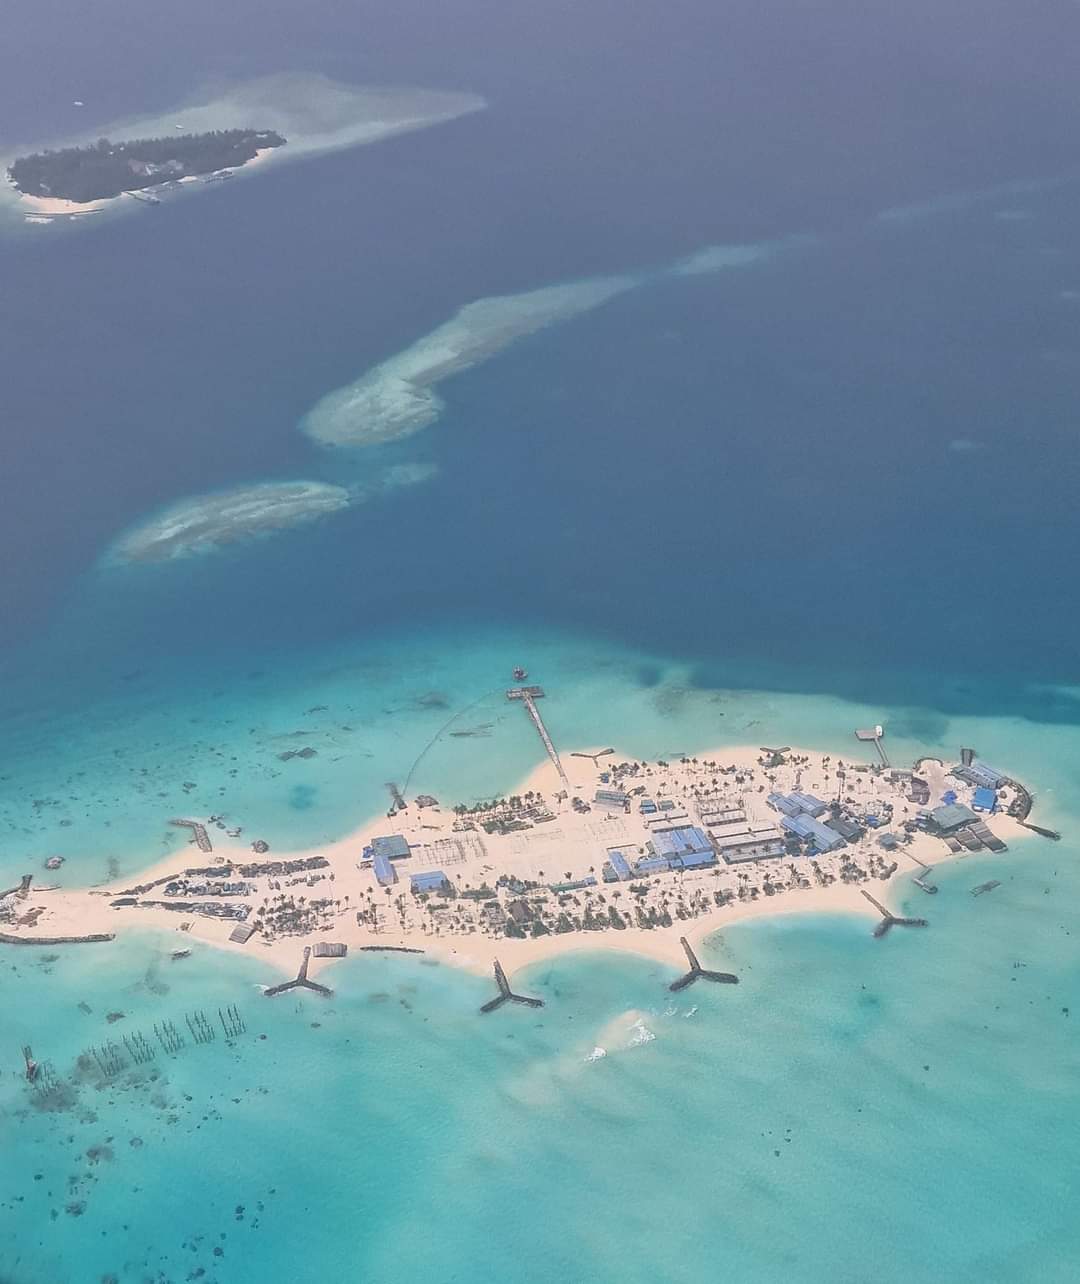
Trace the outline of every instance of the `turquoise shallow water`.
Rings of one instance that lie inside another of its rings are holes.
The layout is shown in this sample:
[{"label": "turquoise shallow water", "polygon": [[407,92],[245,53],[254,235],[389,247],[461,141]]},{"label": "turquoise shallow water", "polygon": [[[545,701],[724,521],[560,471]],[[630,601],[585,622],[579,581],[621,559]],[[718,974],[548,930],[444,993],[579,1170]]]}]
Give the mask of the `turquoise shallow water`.
[{"label": "turquoise shallow water", "polygon": [[[863,921],[809,917],[739,926],[712,940],[707,952],[742,974],[738,989],[697,987],[669,1003],[667,968],[631,957],[578,956],[530,968],[521,985],[547,999],[546,1009],[477,1016],[488,983],[415,961],[349,960],[333,969],[334,999],[266,1002],[254,987],[261,975],[255,960],[223,970],[209,951],[172,964],[154,938],[133,939],[90,955],[4,957],[6,985],[17,985],[21,1001],[9,1042],[30,1038],[62,1068],[86,1044],[184,1011],[238,1002],[249,1024],[245,1036],[156,1058],[149,1075],[81,1085],[70,1110],[40,1114],[13,1073],[0,1086],[6,1164],[0,1177],[0,1242],[8,1278],[22,1281],[184,1279],[201,1266],[208,1280],[313,1279],[326,1272],[382,1281],[657,1279],[867,1279],[1067,1280],[1079,1244],[1067,1200],[1080,1149],[1075,1110],[1080,973],[1075,960],[1077,874],[1062,849],[1033,842],[999,859],[965,861],[941,875],[929,931],[872,940]],[[628,1026],[606,1027],[633,1008],[656,1038],[631,1048]],[[975,900],[966,889],[992,871],[1003,887]],[[598,1042],[609,1054],[593,1064],[583,1059]],[[127,1014],[111,1028],[102,1019],[110,1008]]]},{"label": "turquoise shallow water", "polygon": [[[257,986],[271,979],[256,958],[224,961],[202,946],[187,961],[168,960],[169,937],[132,937],[81,952],[7,951],[0,962],[8,1065],[0,1082],[0,1261],[12,1281],[310,1279],[327,1272],[371,1280],[682,1280],[867,1279],[1067,1280],[1080,1244],[1067,1196],[1080,1151],[1075,1095],[1080,994],[1075,733],[1007,719],[961,719],[762,692],[691,689],[680,666],[613,654],[532,638],[534,651],[556,676],[546,711],[560,744],[616,742],[642,754],[759,738],[851,751],[851,728],[872,713],[887,720],[895,759],[966,742],[1035,785],[1043,818],[1067,831],[1060,845],[1032,838],[999,857],[966,859],[938,871],[934,900],[908,886],[907,904],[931,918],[930,930],[872,940],[865,920],[809,916],[738,925],[714,937],[706,950],[742,976],[738,989],[697,987],[668,1002],[669,969],[634,956],[581,954],[528,969],[520,987],[545,997],[545,1009],[478,1016],[489,982],[416,960],[349,959],[328,972],[335,998],[265,1001]],[[249,1028],[235,1040],[185,1048],[107,1083],[75,1069],[80,1051],[155,1023],[237,1003]],[[494,700],[492,736],[436,744],[418,781],[470,791],[485,779],[504,787],[538,752],[530,727]],[[402,763],[449,714],[403,701],[428,680],[455,698],[516,639],[500,638],[468,658],[403,669],[372,725],[400,738]],[[78,1086],[62,1111],[41,1112],[16,1071],[23,1041]],[[382,787],[370,765],[351,804],[326,825],[350,824]],[[656,1038],[631,1048],[629,1022],[609,1024],[634,1009]],[[976,900],[967,889],[993,875],[1003,886]],[[312,693],[301,684],[282,706],[295,712]],[[598,1043],[608,1056],[584,1061]]]},{"label": "turquoise shallow water", "polygon": [[[7,877],[40,870],[47,855],[62,854],[67,862],[58,877],[71,885],[100,881],[111,869],[129,873],[184,847],[187,832],[167,826],[169,817],[219,815],[279,850],[337,840],[387,807],[387,780],[449,801],[484,797],[510,789],[536,764],[541,745],[520,708],[504,699],[512,664],[523,658],[549,693],[543,712],[557,743],[566,750],[610,745],[627,754],[653,758],[728,744],[801,744],[855,756],[854,728],[884,720],[896,763],[974,743],[985,757],[1034,782],[1045,817],[1075,780],[1068,758],[1077,733],[1068,725],[944,713],[924,705],[892,705],[723,685],[723,666],[705,677],[696,666],[578,634],[493,630],[471,635],[448,629],[419,637],[407,635],[315,648],[246,670],[226,666],[181,682],[137,678],[119,695],[57,711],[33,704],[7,720],[16,752],[6,765],[0,811],[7,838],[0,852],[0,871]],[[281,759],[280,754],[313,748],[317,757]]]},{"label": "turquoise shallow water", "polygon": [[[299,64],[351,81],[440,85],[484,93],[491,109],[456,125],[292,167],[109,225],[0,243],[3,383],[0,886],[61,853],[61,881],[85,884],[183,850],[170,816],[218,812],[279,850],[334,840],[385,806],[388,779],[453,800],[509,790],[538,759],[536,735],[501,692],[518,662],[549,690],[543,713],[563,748],[606,745],[647,757],[733,743],[805,744],[849,756],[854,727],[882,720],[895,762],[972,745],[1036,790],[1039,818],[1066,835],[938,871],[939,895],[904,894],[932,925],[875,942],[861,920],[810,918],[739,925],[707,947],[743,984],[668,998],[666,970],[638,957],[584,955],[531,969],[520,981],[548,1006],[478,1017],[490,983],[418,962],[352,958],[331,971],[334,1000],[263,1000],[259,957],[167,959],[175,938],[129,937],[95,950],[0,952],[0,1284],[502,1281],[1065,1281],[1077,1278],[1077,941],[1080,727],[1075,648],[1077,321],[1076,77],[1065,14],[954,0],[914,8],[690,3],[614,6],[373,2],[351,14],[322,0],[265,11],[243,0],[58,22],[55,7],[17,1],[0,90],[8,136],[43,137],[184,99],[208,76],[244,77]],[[813,240],[737,273],[661,279],[442,382],[445,413],[429,431],[354,457],[321,451],[297,426],[318,399],[420,341],[471,301],[677,262],[706,246],[771,241],[806,230]],[[399,464],[435,467],[432,477],[308,527],[188,562],[101,572],[101,556],[122,531],[183,497],[250,482],[304,477],[359,486]],[[248,1029],[104,1083],[76,1066],[87,1046],[235,1003]],[[18,1073],[24,1041],[74,1087],[64,1110],[40,1112]],[[629,1042],[632,1009],[656,1038]],[[1002,886],[974,900],[967,889],[993,876]]]}]

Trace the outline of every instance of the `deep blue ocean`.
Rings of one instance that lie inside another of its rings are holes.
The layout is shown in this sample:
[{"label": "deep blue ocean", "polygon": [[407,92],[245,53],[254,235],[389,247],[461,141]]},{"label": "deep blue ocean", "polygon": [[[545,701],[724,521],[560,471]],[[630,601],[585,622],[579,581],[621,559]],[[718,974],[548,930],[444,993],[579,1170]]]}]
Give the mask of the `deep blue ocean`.
[{"label": "deep blue ocean", "polygon": [[[152,6],[12,0],[0,42],[0,142],[49,140],[100,120],[165,110],[198,90],[280,70],[483,94],[487,110],[386,142],[307,160],[126,218],[0,237],[0,881],[62,849],[73,881],[160,857],[174,803],[226,811],[290,844],[336,838],[384,804],[384,780],[406,776],[448,713],[490,694],[496,739],[470,759],[436,746],[417,782],[477,794],[512,785],[535,761],[537,746],[497,700],[511,665],[526,662],[548,686],[556,738],[655,754],[765,736],[831,748],[873,716],[911,753],[972,742],[1027,776],[1051,815],[1080,823],[1080,601],[1074,564],[1080,547],[1080,158],[1076,146],[1078,9],[1065,3],[755,4],[470,1]],[[1010,899],[973,919],[964,878],[934,902],[944,930],[923,954],[907,939],[880,949],[844,920],[741,927],[728,945],[761,981],[741,988],[730,1026],[717,999],[694,1022],[649,1009],[662,976],[646,961],[578,958],[538,972],[551,1002],[541,1023],[475,1033],[475,981],[387,963],[371,978],[349,961],[330,1016],[305,1004],[264,1017],[271,1041],[176,1064],[158,1092],[137,1086],[58,1118],[27,1108],[16,1054],[28,1038],[69,1062],[120,1001],[146,1020],[205,999],[254,1004],[255,968],[202,956],[171,998],[157,985],[161,942],[116,943],[94,960],[1,958],[0,1259],[2,1284],[205,1279],[525,1280],[738,1280],[1074,1280],[1080,1246],[1066,1207],[1080,1146],[1071,1010],[1080,1015],[1074,840],[1008,854]],[[592,312],[533,334],[439,386],[447,411],[423,434],[360,452],[321,450],[297,425],[319,398],[423,338],[469,301],[630,271],[650,280]],[[100,558],[121,532],[176,499],[242,483],[300,477],[352,485],[396,463],[437,465],[435,478],[277,536],[178,562],[103,569]],[[665,269],[707,246],[779,241],[806,240],[742,269],[679,277]],[[627,1008],[646,1012],[657,1041],[582,1070],[594,1032]],[[324,704],[317,763],[275,766],[275,741]],[[271,1207],[303,1186],[302,1214],[237,1221],[234,1205]],[[114,1158],[85,1177],[84,1151],[109,1135]],[[242,1254],[210,1252],[222,1230],[247,1236]],[[777,1176],[773,1152],[799,1149],[796,1173]],[[87,1211],[63,1212],[72,1172]]]}]

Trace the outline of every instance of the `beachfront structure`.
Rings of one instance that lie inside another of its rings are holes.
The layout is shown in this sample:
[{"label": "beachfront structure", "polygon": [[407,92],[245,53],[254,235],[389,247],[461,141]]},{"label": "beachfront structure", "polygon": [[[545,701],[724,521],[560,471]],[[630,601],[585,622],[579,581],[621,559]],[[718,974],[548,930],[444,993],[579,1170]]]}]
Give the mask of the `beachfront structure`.
[{"label": "beachfront structure", "polygon": [[623,791],[608,789],[597,789],[594,796],[594,803],[599,806],[615,810],[623,811],[627,810],[629,803],[629,795]]},{"label": "beachfront structure", "polygon": [[940,834],[950,834],[968,825],[977,818],[976,813],[965,805],[953,802],[934,808],[925,814],[926,823],[933,832]]},{"label": "beachfront structure", "polygon": [[666,858],[671,869],[696,867],[712,863],[716,860],[715,850],[707,835],[700,827],[687,825],[653,833],[649,845],[654,855]]},{"label": "beachfront structure", "polygon": [[387,887],[395,884],[398,880],[397,872],[391,859],[385,853],[379,853],[374,856],[373,863],[374,874],[378,883],[382,886]]},{"label": "beachfront structure", "polygon": [[450,885],[449,880],[443,871],[438,869],[414,873],[410,876],[411,890],[416,894],[433,892],[440,893],[449,889]]},{"label": "beachfront structure", "polygon": [[340,942],[317,942],[313,947],[312,953],[314,958],[341,958],[347,955],[347,944]]},{"label": "beachfront structure", "polygon": [[793,816],[783,816],[781,820],[782,828],[811,844],[816,851],[823,853],[830,852],[845,845],[845,841],[840,834],[811,816],[804,814]]},{"label": "beachfront structure", "polygon": [[241,945],[246,944],[257,929],[254,925],[247,923],[239,923],[233,929],[229,936],[230,941]]},{"label": "beachfront structure", "polygon": [[995,791],[1008,782],[1008,778],[1001,772],[984,762],[974,760],[972,763],[954,768],[951,774],[962,781],[977,787],[984,787]]},{"label": "beachfront structure", "polygon": [[631,862],[633,858],[632,850],[628,848],[624,850],[617,847],[607,849],[607,860],[603,868],[603,879],[608,882],[627,881],[633,877]]},{"label": "beachfront structure", "polygon": [[976,812],[995,812],[997,808],[997,795],[994,789],[983,786],[975,788],[971,805]]},{"label": "beachfront structure", "polygon": [[399,833],[387,836],[373,838],[371,845],[372,859],[381,854],[386,856],[390,860],[407,859],[411,854],[411,848],[406,838]]}]

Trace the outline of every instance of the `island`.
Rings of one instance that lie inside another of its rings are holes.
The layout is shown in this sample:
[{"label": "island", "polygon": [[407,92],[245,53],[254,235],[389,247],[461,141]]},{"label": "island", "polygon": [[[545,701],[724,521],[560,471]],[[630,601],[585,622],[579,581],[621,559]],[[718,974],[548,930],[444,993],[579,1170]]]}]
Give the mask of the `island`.
[{"label": "island", "polygon": [[[175,819],[197,851],[171,854],[135,875],[90,887],[36,886],[33,871],[0,899],[0,944],[31,945],[58,939],[98,941],[123,931],[171,927],[183,942],[256,953],[266,964],[267,982],[296,977],[296,987],[319,991],[307,975],[352,951],[404,952],[495,975],[502,994],[507,972],[567,950],[612,948],[654,958],[683,974],[675,986],[727,977],[699,964],[695,949],[719,928],[750,917],[806,911],[862,915],[872,936],[891,939],[933,922],[937,867],[980,850],[991,858],[1032,833],[1053,839],[1058,833],[1028,822],[1033,797],[1022,784],[965,749],[953,762],[927,757],[903,767],[887,760],[878,729],[857,734],[874,740],[878,762],[795,747],[729,747],[668,761],[627,758],[610,749],[558,753],[535,706],[542,689],[519,686],[506,694],[534,721],[549,756],[511,795],[443,805],[433,796],[389,785],[388,812],[346,837],[313,850],[282,851],[234,815]],[[289,753],[289,772],[317,773],[318,753]],[[963,890],[977,897],[999,885],[981,867]],[[952,879],[945,896],[953,899],[961,889]]]},{"label": "island", "polygon": [[47,150],[15,158],[7,170],[14,187],[24,195],[65,200],[81,204],[108,199],[126,192],[144,191],[171,181],[216,174],[242,166],[266,150],[284,146],[287,140],[275,131],[239,128],[115,142],[105,137],[90,145]]},{"label": "island", "polygon": [[88,226],[109,218],[211,190],[229,176],[243,178],[304,157],[367,145],[404,133],[438,125],[486,107],[478,95],[403,87],[372,88],[336,82],[322,75],[283,72],[233,84],[209,99],[194,98],[157,113],[104,121],[91,130],[0,147],[0,234],[21,225]]}]

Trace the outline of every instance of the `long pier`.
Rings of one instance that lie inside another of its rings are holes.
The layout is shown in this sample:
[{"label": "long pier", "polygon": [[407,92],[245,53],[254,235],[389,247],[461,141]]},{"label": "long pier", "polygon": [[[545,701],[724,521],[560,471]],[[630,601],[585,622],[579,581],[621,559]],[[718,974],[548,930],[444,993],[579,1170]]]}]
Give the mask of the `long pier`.
[{"label": "long pier", "polygon": [[878,911],[882,916],[882,920],[875,927],[873,934],[875,938],[884,937],[893,926],[901,926],[924,927],[928,926],[928,920],[922,918],[902,917],[894,915],[865,889],[860,889],[861,893]]},{"label": "long pier", "polygon": [[483,1015],[495,1010],[507,1001],[536,1008],[544,1006],[543,1000],[536,998],[515,994],[511,989],[504,970],[498,959],[494,963],[494,976],[500,992],[497,996],[483,1005],[479,1010]]},{"label": "long pier", "polygon": [[686,954],[690,970],[670,985],[669,990],[676,993],[689,986],[699,979],[703,979],[726,984],[739,984],[739,979],[737,975],[702,968],[696,955],[686,937],[681,937],[680,942]]},{"label": "long pier", "polygon": [[296,979],[268,988],[264,991],[265,997],[273,997],[296,988],[305,988],[328,998],[332,996],[333,992],[330,988],[308,979],[308,971],[311,954],[311,947],[305,947],[303,953],[303,960]]},{"label": "long pier", "polygon": [[865,729],[857,729],[854,734],[859,741],[868,741],[874,743],[883,766],[888,768],[891,764],[882,744],[882,738],[884,734],[884,728],[879,725],[873,728]]},{"label": "long pier", "polygon": [[536,705],[536,700],[544,696],[544,690],[537,686],[510,688],[506,693],[508,699],[522,701],[539,735],[549,757],[555,767],[564,786],[569,791],[570,785],[558,753]]}]

